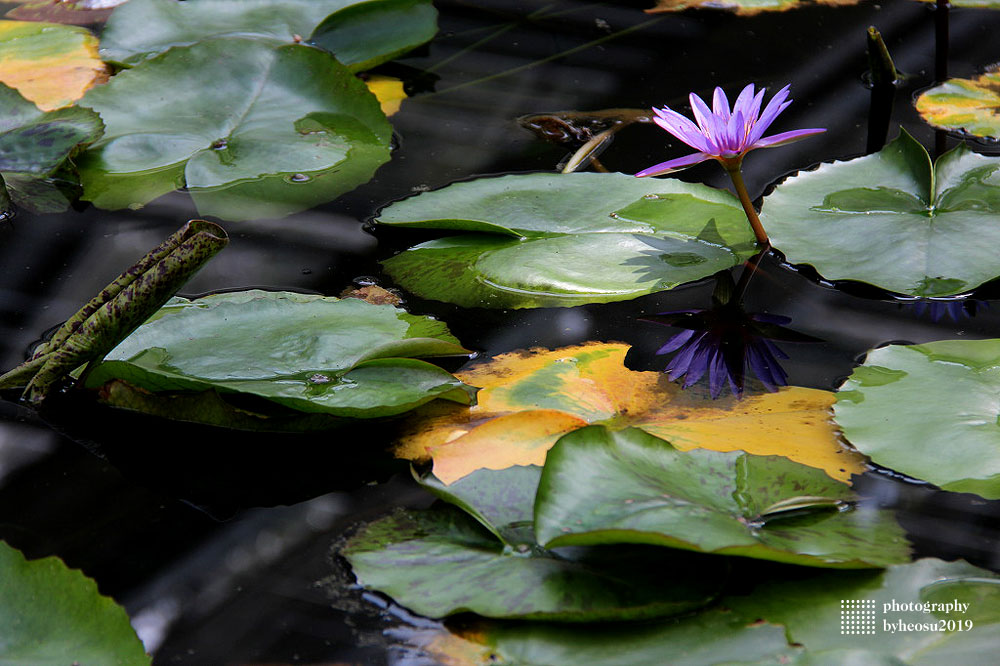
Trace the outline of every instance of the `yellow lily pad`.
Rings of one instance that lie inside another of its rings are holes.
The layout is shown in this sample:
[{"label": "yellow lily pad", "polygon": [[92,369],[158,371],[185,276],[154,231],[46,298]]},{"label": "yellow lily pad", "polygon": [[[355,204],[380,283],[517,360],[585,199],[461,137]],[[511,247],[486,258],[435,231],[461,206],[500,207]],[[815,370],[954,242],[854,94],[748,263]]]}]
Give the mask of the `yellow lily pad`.
[{"label": "yellow lily pad", "polygon": [[825,471],[832,478],[847,483],[851,475],[864,472],[864,457],[844,444],[830,414],[835,395],[827,391],[795,387],[739,399],[729,396],[716,400],[696,390],[685,391],[661,373],[632,371],[623,366],[629,346],[619,343],[591,343],[554,350],[538,349],[504,354],[455,374],[466,384],[481,387],[476,407],[434,406],[421,410],[397,447],[396,456],[416,461],[433,460],[433,474],[447,485],[479,469],[503,469],[515,465],[543,465],[546,452],[562,436],[585,425],[602,424],[614,429],[637,427],[671,442],[678,449],[704,448],[719,451],[743,450],[758,455],[779,455]]},{"label": "yellow lily pad", "polygon": [[980,137],[1000,138],[1000,70],[984,74],[976,79],[948,79],[942,84],[926,91],[920,95],[916,101],[916,108],[925,121],[936,127]]},{"label": "yellow lily pad", "polygon": [[816,0],[812,1],[802,0],[657,0],[656,6],[645,11],[649,13],[676,12],[691,9],[720,9],[731,10],[740,15],[752,15],[767,11],[783,11],[799,7],[818,4],[825,5],[850,5],[857,4],[858,0]]},{"label": "yellow lily pad", "polygon": [[87,30],[79,27],[37,22],[0,20],[0,81],[16,89],[27,99],[46,111],[68,106],[81,97],[90,86],[107,81],[109,74],[107,67],[98,56],[98,39]]},{"label": "yellow lily pad", "polygon": [[375,96],[379,103],[384,114],[388,117],[399,111],[402,102],[407,96],[404,91],[403,82],[398,78],[381,75],[371,75],[366,78],[365,82],[368,88]]}]

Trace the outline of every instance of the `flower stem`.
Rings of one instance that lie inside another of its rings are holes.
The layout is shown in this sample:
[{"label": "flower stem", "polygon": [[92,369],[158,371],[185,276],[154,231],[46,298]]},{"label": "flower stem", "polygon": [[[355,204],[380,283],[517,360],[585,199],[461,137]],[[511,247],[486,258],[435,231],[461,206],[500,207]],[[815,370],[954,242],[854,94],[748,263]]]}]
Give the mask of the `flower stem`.
[{"label": "flower stem", "polygon": [[742,176],[739,164],[725,167],[731,178],[750,225],[754,232],[758,244],[765,247],[769,247],[770,243],[767,235],[752,204],[746,189]]}]

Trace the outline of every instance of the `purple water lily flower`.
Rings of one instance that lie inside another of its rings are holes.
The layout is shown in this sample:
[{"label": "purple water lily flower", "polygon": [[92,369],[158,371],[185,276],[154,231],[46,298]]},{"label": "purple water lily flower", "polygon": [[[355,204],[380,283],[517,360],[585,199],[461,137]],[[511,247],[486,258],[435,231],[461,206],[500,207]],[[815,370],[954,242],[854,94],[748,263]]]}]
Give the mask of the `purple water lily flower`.
[{"label": "purple water lily flower", "polygon": [[789,86],[783,88],[772,97],[765,109],[761,112],[764,90],[755,91],[753,84],[748,84],[741,92],[731,110],[725,93],[717,86],[713,99],[713,109],[709,108],[701,98],[691,92],[689,99],[697,124],[667,107],[653,110],[656,115],[653,122],[699,152],[655,165],[637,173],[637,177],[661,175],[689,167],[709,159],[716,159],[728,171],[759,246],[770,247],[769,239],[761,223],[744,184],[740,168],[745,154],[753,149],[780,146],[825,131],[819,128],[795,130],[766,137],[762,135],[776,118],[792,101],[787,99]]},{"label": "purple water lily flower", "polygon": [[714,93],[712,110],[698,95],[691,93],[689,97],[691,106],[697,124],[668,107],[653,108],[656,124],[699,152],[661,163],[638,172],[637,177],[662,175],[689,167],[709,159],[716,159],[728,170],[738,169],[744,155],[752,149],[781,146],[826,131],[822,128],[794,130],[764,137],[764,133],[782,111],[790,105],[788,85],[774,95],[761,113],[761,107],[765,90],[755,91],[754,84],[749,84],[741,91],[731,110],[725,92],[717,86]]}]

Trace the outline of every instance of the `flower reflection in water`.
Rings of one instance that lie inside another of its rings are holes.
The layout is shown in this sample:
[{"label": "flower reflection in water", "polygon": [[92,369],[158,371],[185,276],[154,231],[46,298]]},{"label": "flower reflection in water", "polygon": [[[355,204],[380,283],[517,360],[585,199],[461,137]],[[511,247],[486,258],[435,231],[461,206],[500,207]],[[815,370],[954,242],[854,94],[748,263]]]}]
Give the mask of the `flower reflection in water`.
[{"label": "flower reflection in water", "polygon": [[975,317],[979,310],[988,308],[988,302],[964,298],[953,298],[949,299],[939,298],[922,298],[911,301],[915,314],[920,317],[927,316],[935,323],[950,320],[957,323],[963,320]]},{"label": "flower reflection in water", "polygon": [[710,308],[682,310],[661,313],[642,319],[655,323],[685,329],[666,342],[656,353],[663,354],[675,353],[664,370],[672,381],[683,379],[683,388],[688,388],[707,375],[710,394],[713,399],[718,397],[727,383],[733,395],[739,398],[744,394],[748,369],[769,392],[787,384],[787,375],[778,360],[789,358],[773,341],[805,342],[818,341],[814,337],[784,328],[791,320],[785,316],[762,313],[748,313],[743,310],[741,300],[750,278],[757,269],[762,252],[749,261],[737,286],[728,270],[716,274],[716,284]]}]

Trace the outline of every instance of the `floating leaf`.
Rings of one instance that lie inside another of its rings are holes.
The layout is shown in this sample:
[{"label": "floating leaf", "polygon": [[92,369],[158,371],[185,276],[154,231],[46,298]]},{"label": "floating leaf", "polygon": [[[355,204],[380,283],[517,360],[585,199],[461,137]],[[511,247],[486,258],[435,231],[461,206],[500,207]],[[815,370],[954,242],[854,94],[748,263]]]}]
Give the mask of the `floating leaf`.
[{"label": "floating leaf", "polygon": [[340,552],[351,564],[360,583],[392,596],[399,603],[424,616],[439,617],[462,612],[474,612],[487,617],[542,618],[576,622],[646,618],[680,613],[708,604],[721,588],[720,561],[699,559],[679,553],[644,547],[590,548],[547,551],[528,541],[505,543],[460,510],[443,505],[424,512],[402,511],[367,525],[347,542]]},{"label": "floating leaf", "polygon": [[916,108],[928,123],[940,128],[988,138],[1000,138],[1000,72],[989,72],[975,79],[951,79],[922,93],[916,100]]},{"label": "floating leaf", "polygon": [[645,543],[720,554],[737,555],[815,566],[853,568],[881,567],[909,561],[909,546],[900,527],[888,511],[853,507],[857,497],[849,488],[820,471],[780,457],[698,450],[681,452],[660,439],[634,428],[615,432],[594,425],[563,436],[548,453],[535,504],[535,526],[537,541],[546,546]]},{"label": "floating leaf", "polygon": [[851,443],[877,463],[911,476],[929,481],[946,490],[975,493],[990,499],[1000,499],[1000,427],[997,420],[996,396],[1000,389],[1000,339],[940,341],[910,346],[893,345],[872,351],[840,389],[835,407],[835,419]]},{"label": "floating leaf", "polygon": [[403,101],[407,97],[401,80],[396,78],[382,75],[373,75],[364,80],[367,86],[377,99],[384,114],[388,117],[398,112]]},{"label": "floating leaf", "polygon": [[377,168],[388,159],[391,129],[376,100],[365,85],[323,50],[301,45],[275,46],[249,39],[216,39],[189,47],[177,48],[114,77],[108,84],[91,90],[79,104],[98,110],[107,126],[104,138],[80,157],[79,166],[86,199],[105,209],[140,206],[162,194],[186,185],[201,213],[236,220],[283,216],[333,199],[369,179]]},{"label": "floating leaf", "polygon": [[98,402],[119,409],[128,410],[165,419],[254,432],[294,433],[328,431],[345,424],[345,419],[322,413],[306,413],[289,410],[289,413],[279,414],[271,410],[252,411],[244,405],[236,406],[214,391],[163,393],[157,393],[133,386],[127,382],[115,379],[105,383],[98,391]]},{"label": "floating leaf", "polygon": [[703,278],[736,264],[753,252],[753,237],[737,199],[727,192],[673,180],[638,179],[620,174],[575,173],[511,175],[458,183],[392,204],[381,212],[376,221],[386,225],[458,231],[467,233],[422,243],[384,262],[387,272],[401,286],[421,296],[472,307],[560,307],[630,299]]},{"label": "floating leaf", "polygon": [[60,194],[54,174],[71,154],[82,146],[97,140],[102,135],[103,125],[99,116],[91,110],[74,107],[44,113],[12,88],[0,83],[0,172],[13,200],[17,205],[39,212],[61,212],[68,204],[68,196]]},{"label": "floating leaf", "polygon": [[112,14],[102,37],[101,54],[106,60],[133,65],[175,47],[223,37],[253,38],[278,43],[297,43],[305,39],[334,53],[339,62],[356,71],[387,61],[432,38],[436,31],[436,13],[429,0],[282,0],[265,3],[241,0],[132,0]]},{"label": "floating leaf", "polygon": [[1000,274],[1000,256],[992,250],[1000,241],[1000,226],[992,223],[1000,212],[1000,158],[978,155],[961,144],[941,157],[933,167],[927,151],[903,130],[900,136],[878,153],[847,161],[824,164],[814,171],[802,172],[784,181],[764,200],[761,218],[775,245],[783,251],[790,262],[811,264],[828,280],[860,280],[894,292],[918,296],[945,296],[967,291]]},{"label": "floating leaf", "polygon": [[350,5],[328,16],[315,30],[310,38],[310,42],[331,52],[353,71],[366,70],[393,59],[432,39],[437,31],[437,12],[429,0],[370,0]]},{"label": "floating leaf", "polygon": [[468,405],[475,391],[441,368],[408,356],[435,356],[467,353],[439,322],[389,306],[377,306],[355,299],[343,299],[255,290],[202,298],[183,305],[170,305],[170,312],[141,326],[112,351],[88,376],[87,387],[96,388],[115,378],[151,391],[215,391],[255,395],[300,411],[366,418],[397,414],[439,397]]},{"label": "floating leaf", "polygon": [[7,18],[25,21],[32,21],[78,25],[89,25],[103,23],[110,15],[115,7],[129,1],[127,0],[18,0],[19,6],[5,13]]},{"label": "floating leaf", "polygon": [[107,80],[108,74],[107,68],[97,55],[97,38],[83,28],[33,22],[0,20],[0,82],[17,89],[26,98],[44,110],[51,110],[66,106],[83,96],[84,92],[92,86]]},{"label": "floating leaf", "polygon": [[477,520],[497,537],[506,543],[516,545],[518,541],[531,537],[536,492],[542,471],[539,466],[514,466],[501,470],[480,469],[447,486],[430,474],[418,479],[423,486],[442,499],[457,506]]},{"label": "floating leaf", "polygon": [[[972,630],[951,633],[928,630],[889,632],[882,621],[924,625],[939,617],[919,610],[885,610],[887,605],[906,606],[926,602],[926,592],[945,581],[956,584],[985,580],[995,584],[996,575],[960,562],[925,559],[909,564],[892,566],[883,571],[794,570],[795,574],[789,581],[790,568],[782,568],[773,573],[786,580],[757,576],[754,593],[726,595],[712,609],[676,620],[581,627],[549,623],[477,622],[449,637],[425,638],[421,646],[448,664],[477,664],[475,645],[489,646],[489,664],[530,664],[534,666],[561,666],[568,664],[648,666],[722,664],[816,666],[885,666],[955,664],[990,664],[1000,637],[1000,624],[976,621]],[[841,624],[844,601],[871,601],[876,620],[873,634],[853,633]],[[960,593],[949,600],[998,609],[1000,597],[985,598]],[[975,616],[952,612],[947,619],[962,620]],[[459,661],[445,661],[451,655],[462,655]]]},{"label": "floating leaf", "polygon": [[755,15],[761,12],[782,11],[815,4],[828,5],[850,5],[857,4],[858,0],[703,0],[657,0],[655,7],[645,10],[649,13],[676,12],[691,9],[721,9],[732,10],[737,14],[743,16]]},{"label": "floating leaf", "polygon": [[832,477],[844,481],[864,471],[863,458],[840,444],[828,412],[835,396],[830,392],[801,388],[783,388],[775,393],[748,396],[741,400],[728,396],[715,400],[691,390],[683,391],[662,373],[630,371],[623,366],[628,345],[594,343],[555,350],[535,350],[505,354],[457,373],[464,383],[480,387],[477,405],[471,409],[435,407],[423,411],[423,419],[415,419],[396,454],[412,460],[434,458],[434,474],[448,485],[479,468],[502,469],[515,464],[543,464],[548,449],[563,435],[592,422],[618,428],[634,426],[670,442],[679,449],[706,448],[723,451],[743,450],[760,455],[780,455],[823,470]]},{"label": "floating leaf", "polygon": [[[925,592],[944,581],[974,581],[984,579],[997,580],[997,575],[961,561],[949,562],[927,558],[909,564],[892,566],[883,571],[857,572],[825,571],[814,576],[774,582],[758,587],[751,596],[727,596],[722,603],[747,618],[762,618],[786,627],[790,641],[804,645],[810,653],[830,650],[863,649],[882,655],[902,658],[909,664],[911,656],[936,650],[936,644],[946,644],[951,639],[948,632],[926,631],[888,631],[882,621],[922,624],[936,621],[936,616],[923,610]],[[872,634],[840,632],[844,600],[862,600],[874,602],[875,627],[868,629]],[[951,601],[973,603],[984,600],[971,587],[969,597],[956,587]],[[996,640],[1000,626],[975,623],[971,636],[981,631]],[[1000,596],[994,595],[979,607],[983,610],[1000,608]],[[959,620],[975,616],[953,612],[948,619]],[[935,663],[963,663],[947,659]]]},{"label": "floating leaf", "polygon": [[704,666],[708,664],[794,664],[792,657],[801,651],[789,646],[781,626],[764,622],[747,623],[744,618],[724,610],[714,609],[675,620],[609,623],[580,626],[537,622],[492,622],[482,621],[454,629],[454,634],[442,632],[424,637],[420,644],[422,651],[437,659],[437,663],[459,666],[515,665],[522,666],[564,666],[568,664],[585,664],[589,666],[662,666]]},{"label": "floating leaf", "polygon": [[77,570],[71,570],[56,557],[27,561],[20,552],[0,541],[0,664],[30,664],[34,666],[65,666],[69,664],[85,664],[97,666],[118,666],[149,665],[151,661],[131,626],[124,610],[111,599],[99,594],[96,583]]}]

